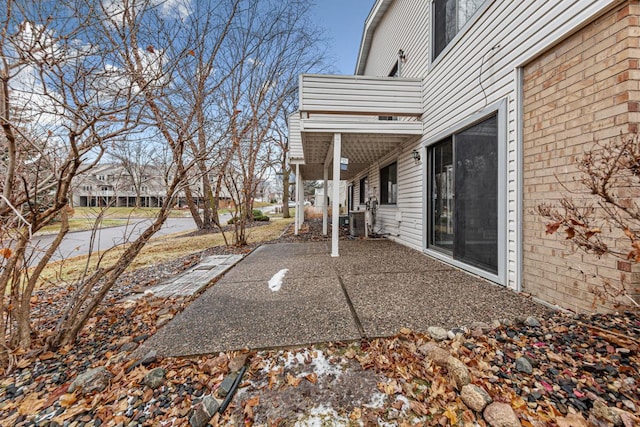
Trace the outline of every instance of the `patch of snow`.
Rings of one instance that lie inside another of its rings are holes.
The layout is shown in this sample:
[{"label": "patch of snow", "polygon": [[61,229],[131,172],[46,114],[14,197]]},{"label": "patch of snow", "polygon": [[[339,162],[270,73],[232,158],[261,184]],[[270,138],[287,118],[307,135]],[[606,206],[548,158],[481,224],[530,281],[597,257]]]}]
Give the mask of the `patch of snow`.
[{"label": "patch of snow", "polygon": [[294,426],[297,427],[323,427],[329,425],[338,427],[339,426],[348,426],[350,425],[348,417],[341,416],[331,407],[319,406],[311,409],[308,416],[300,415]]},{"label": "patch of snow", "polygon": [[[338,365],[330,363],[327,359],[324,353],[320,350],[316,350],[310,351],[306,349],[303,351],[296,353],[289,352],[284,363],[285,368],[290,368],[294,365],[300,365],[305,364],[305,361],[310,360],[309,368],[320,377],[328,375],[334,375],[337,379],[343,372],[343,368]],[[298,375],[301,376],[305,376],[309,372]]]},{"label": "patch of snow", "polygon": [[[368,408],[377,409],[384,408],[387,402],[387,395],[378,391],[371,396],[371,400],[368,404],[364,404],[363,406]],[[404,408],[404,403],[403,406]]]},{"label": "patch of snow", "polygon": [[406,415],[407,411],[410,409],[410,405],[409,401],[406,397],[402,395],[398,395],[396,398],[396,400],[403,402],[403,405],[401,411],[402,415]]},{"label": "patch of snow", "polygon": [[338,377],[343,373],[343,368],[338,365],[330,363],[327,359],[325,355],[322,351],[317,351],[317,355],[313,360],[312,365],[314,365],[314,371],[318,376],[331,375]]},{"label": "patch of snow", "polygon": [[284,277],[289,270],[287,269],[282,269],[271,278],[268,283],[269,289],[274,292],[279,291],[282,285]]}]

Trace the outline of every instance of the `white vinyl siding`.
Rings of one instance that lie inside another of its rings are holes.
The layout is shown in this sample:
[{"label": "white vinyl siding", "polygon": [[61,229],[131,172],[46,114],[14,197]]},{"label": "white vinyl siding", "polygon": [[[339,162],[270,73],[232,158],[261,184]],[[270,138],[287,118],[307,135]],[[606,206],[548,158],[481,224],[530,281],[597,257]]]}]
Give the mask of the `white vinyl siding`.
[{"label": "white vinyl siding", "polygon": [[406,115],[422,115],[421,80],[389,77],[346,76],[318,75],[302,74],[300,78],[299,110],[304,113],[340,113]]},{"label": "white vinyl siding", "polygon": [[[425,163],[424,144],[469,117],[502,100],[506,101],[506,119],[500,123],[506,135],[506,231],[506,268],[505,284],[513,289],[519,286],[517,273],[521,243],[518,239],[518,200],[520,196],[518,163],[522,154],[517,151],[519,127],[517,120],[518,89],[517,69],[618,3],[612,0],[574,0],[566,1],[546,0],[517,2],[506,0],[491,0],[484,3],[478,12],[437,58],[436,62],[431,63],[431,0],[394,0],[389,6],[373,34],[363,74],[371,76],[386,76],[397,59],[398,50],[403,49],[407,59],[402,65],[402,78],[422,78],[423,134],[415,143],[408,143],[392,154],[381,159],[358,177],[369,175],[369,187],[379,196],[379,166],[398,159],[398,202],[396,206],[380,206],[376,220],[377,228],[399,242],[418,249],[425,248],[424,201],[426,196],[424,179]],[[411,156],[413,149],[419,150],[423,158],[417,165]]]},{"label": "white vinyl siding", "polygon": [[372,39],[371,49],[365,69],[364,74],[371,76],[387,76],[389,72],[398,59],[398,51],[403,49],[406,59],[401,65],[401,77],[406,78],[416,77],[421,78],[425,76],[427,72],[429,49],[429,12],[430,2],[426,0],[395,0],[391,4],[377,27]]},{"label": "white vinyl siding", "polygon": [[[432,67],[424,80],[425,132],[423,140],[427,140],[459,122],[470,114],[502,99],[508,100],[507,127],[507,257],[507,285],[515,289],[520,285],[516,282],[518,262],[519,243],[517,239],[518,215],[517,209],[518,185],[518,158],[517,145],[518,129],[516,120],[517,68],[525,63],[605,11],[616,2],[589,0],[560,2],[550,1],[527,2],[493,1],[467,30],[465,34],[455,40]],[[481,63],[483,87],[479,84]]]}]

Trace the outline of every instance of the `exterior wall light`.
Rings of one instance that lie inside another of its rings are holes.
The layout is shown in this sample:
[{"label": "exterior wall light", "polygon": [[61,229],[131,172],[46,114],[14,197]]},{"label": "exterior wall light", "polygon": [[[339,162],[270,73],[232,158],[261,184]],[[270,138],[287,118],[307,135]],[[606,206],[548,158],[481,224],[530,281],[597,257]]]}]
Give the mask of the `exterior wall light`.
[{"label": "exterior wall light", "polygon": [[411,154],[412,156],[412,157],[416,163],[420,161],[421,160],[421,156],[419,152],[420,151],[418,151],[414,149]]}]

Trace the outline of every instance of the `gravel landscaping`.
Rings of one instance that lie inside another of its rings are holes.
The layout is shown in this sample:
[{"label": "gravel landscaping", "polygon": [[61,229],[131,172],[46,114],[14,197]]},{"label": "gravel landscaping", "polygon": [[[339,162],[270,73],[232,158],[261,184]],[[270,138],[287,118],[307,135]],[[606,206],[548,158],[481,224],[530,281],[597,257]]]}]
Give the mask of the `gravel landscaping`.
[{"label": "gravel landscaping", "polygon": [[[95,317],[82,332],[76,344],[54,352],[15,355],[13,370],[0,373],[0,424],[8,426],[90,426],[253,425],[348,425],[575,426],[635,426],[640,422],[640,356],[640,318],[637,313],[582,315],[555,313],[520,318],[516,316],[431,328],[421,333],[404,327],[392,337],[263,351],[233,351],[189,358],[160,357],[152,353],[136,359],[134,351],[177,313],[189,305],[193,298],[143,298],[125,303],[122,298],[190,268],[205,255],[247,253],[253,249],[216,247],[198,254],[123,275]],[[39,292],[33,309],[51,312],[58,310],[56,295],[66,290],[53,288]],[[289,229],[278,241],[304,241],[325,239],[317,234],[317,221],[295,238]],[[225,411],[217,411],[238,371],[245,369],[236,394]],[[48,329],[54,326],[45,322],[35,326]]]}]

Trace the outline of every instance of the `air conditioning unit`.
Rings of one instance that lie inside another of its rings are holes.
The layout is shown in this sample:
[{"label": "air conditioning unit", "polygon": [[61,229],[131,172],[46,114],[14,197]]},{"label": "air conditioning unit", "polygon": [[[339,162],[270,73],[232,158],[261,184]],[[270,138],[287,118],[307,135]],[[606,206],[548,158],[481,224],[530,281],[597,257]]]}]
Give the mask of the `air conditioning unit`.
[{"label": "air conditioning unit", "polygon": [[364,211],[360,212],[350,212],[350,235],[356,237],[360,237],[365,236],[365,212]]}]

